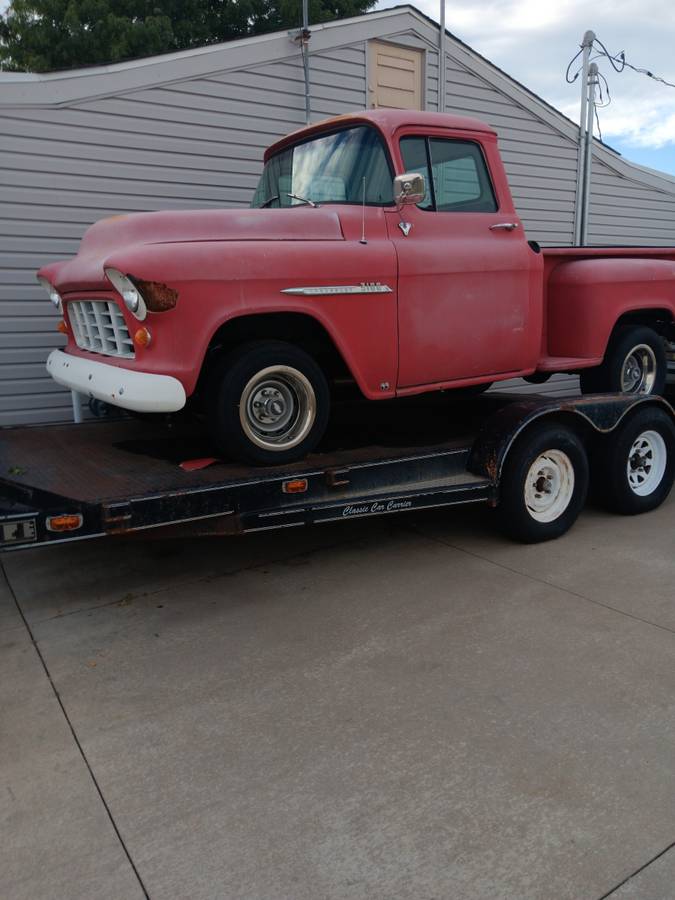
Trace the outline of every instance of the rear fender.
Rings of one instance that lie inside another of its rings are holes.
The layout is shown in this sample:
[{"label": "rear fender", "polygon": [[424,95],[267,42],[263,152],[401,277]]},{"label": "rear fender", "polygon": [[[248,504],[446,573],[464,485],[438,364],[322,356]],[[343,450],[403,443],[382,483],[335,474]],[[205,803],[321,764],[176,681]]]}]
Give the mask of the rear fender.
[{"label": "rear fender", "polygon": [[596,359],[604,356],[612,333],[618,321],[625,315],[645,312],[667,321],[673,319],[675,312],[675,262],[670,260],[643,258],[590,258],[563,263],[557,266],[551,275],[548,288],[546,339],[548,356]]}]

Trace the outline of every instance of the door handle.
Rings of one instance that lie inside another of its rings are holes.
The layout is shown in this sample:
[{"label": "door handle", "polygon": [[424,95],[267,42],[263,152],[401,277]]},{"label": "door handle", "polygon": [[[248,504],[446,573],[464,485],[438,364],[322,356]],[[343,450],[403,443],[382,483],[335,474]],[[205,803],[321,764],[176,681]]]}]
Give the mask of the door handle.
[{"label": "door handle", "polygon": [[518,223],[497,223],[489,226],[490,230],[497,230],[512,231],[518,228]]}]

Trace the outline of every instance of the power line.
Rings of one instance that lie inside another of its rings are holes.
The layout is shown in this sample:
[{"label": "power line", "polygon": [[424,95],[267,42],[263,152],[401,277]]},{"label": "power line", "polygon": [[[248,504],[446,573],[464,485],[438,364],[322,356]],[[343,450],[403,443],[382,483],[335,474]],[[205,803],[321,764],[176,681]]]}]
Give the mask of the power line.
[{"label": "power line", "polygon": [[[646,76],[668,87],[675,88],[675,84],[645,68],[634,65],[626,60],[625,51],[622,50],[613,55],[607,49],[603,42],[596,37],[593,43],[602,49],[596,50],[596,55],[591,59],[607,58],[613,68],[618,74],[628,68],[635,72]],[[576,72],[573,77],[570,77],[570,72],[575,62],[583,51],[581,48],[570,61],[567,67],[565,76],[567,83],[573,83],[578,77],[581,71],[581,66]]]}]

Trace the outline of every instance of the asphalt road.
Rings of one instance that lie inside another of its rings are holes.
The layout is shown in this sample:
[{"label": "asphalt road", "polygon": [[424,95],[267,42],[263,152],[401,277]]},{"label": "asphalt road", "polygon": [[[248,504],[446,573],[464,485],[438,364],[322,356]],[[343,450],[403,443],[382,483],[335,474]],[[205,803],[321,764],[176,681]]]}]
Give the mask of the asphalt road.
[{"label": "asphalt road", "polygon": [[111,539],[0,556],[7,579],[0,583],[0,892],[3,900],[124,900],[133,898],[271,900],[672,900],[675,894],[675,507],[674,497],[662,509],[641,518],[616,518],[588,509],[570,535],[552,544],[523,547],[491,532],[489,511],[476,509],[361,521],[240,538],[156,544]]}]

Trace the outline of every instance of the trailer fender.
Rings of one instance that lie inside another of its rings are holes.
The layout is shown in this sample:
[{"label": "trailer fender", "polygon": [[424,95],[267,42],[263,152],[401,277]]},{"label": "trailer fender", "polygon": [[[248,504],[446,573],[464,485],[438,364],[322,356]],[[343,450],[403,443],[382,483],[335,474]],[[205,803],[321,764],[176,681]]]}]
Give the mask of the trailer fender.
[{"label": "trailer fender", "polygon": [[533,422],[546,418],[556,419],[576,426],[581,433],[603,435],[613,431],[632,413],[649,405],[664,409],[674,419],[675,413],[669,403],[661,397],[653,395],[615,395],[601,394],[555,400],[544,402],[542,397],[528,399],[505,406],[484,422],[473,444],[468,461],[468,468],[473,474],[489,478],[495,485],[499,483],[506,458],[515,441],[522,435]]}]

